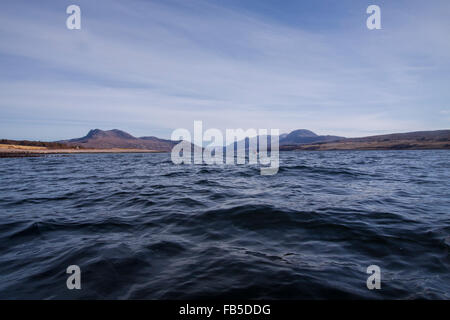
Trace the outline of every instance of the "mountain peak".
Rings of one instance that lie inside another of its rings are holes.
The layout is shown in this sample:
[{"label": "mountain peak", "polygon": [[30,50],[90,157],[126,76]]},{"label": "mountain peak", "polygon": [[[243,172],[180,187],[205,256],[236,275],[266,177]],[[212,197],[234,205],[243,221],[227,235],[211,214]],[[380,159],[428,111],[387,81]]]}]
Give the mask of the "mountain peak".
[{"label": "mountain peak", "polygon": [[81,139],[91,139],[102,138],[111,137],[125,139],[136,139],[136,138],[126,132],[123,131],[118,129],[107,130],[95,129],[91,129],[86,136]]},{"label": "mountain peak", "polygon": [[295,130],[288,134],[288,137],[317,137],[318,135],[311,131],[306,129],[297,129],[299,130]]},{"label": "mountain peak", "polygon": [[332,136],[326,136],[318,135],[310,130],[304,129],[299,129],[293,131],[286,135],[282,137],[280,135],[280,145],[289,145],[306,144],[320,142],[326,142],[342,140],[344,137]]},{"label": "mountain peak", "polygon": [[154,137],[137,138],[128,133],[121,130],[115,129],[109,130],[91,129],[86,136],[79,138],[63,141],[68,144],[75,146],[81,146],[85,148],[103,149],[114,148],[137,149],[164,151],[170,151],[177,142],[169,140],[161,139]]},{"label": "mountain peak", "polygon": [[91,129],[85,137],[86,138],[92,138],[96,136],[101,134],[103,131],[99,129]]}]

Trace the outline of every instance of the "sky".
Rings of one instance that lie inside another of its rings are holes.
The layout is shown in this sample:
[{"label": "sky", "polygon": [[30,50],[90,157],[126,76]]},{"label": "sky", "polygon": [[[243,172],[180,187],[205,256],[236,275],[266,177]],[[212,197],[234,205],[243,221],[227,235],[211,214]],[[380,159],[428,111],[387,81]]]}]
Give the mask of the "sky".
[{"label": "sky", "polygon": [[[276,0],[166,0],[162,1],[118,0],[77,1],[73,0],[36,1],[6,0],[0,3],[0,138],[50,141],[84,136],[91,129],[120,129],[136,136],[156,136],[169,139],[173,130],[180,128],[192,130],[194,120],[202,120],[204,128],[233,129],[279,129],[281,133],[303,128],[319,133],[353,137],[389,133],[450,128],[450,0],[421,1],[409,0],[386,1]],[[81,30],[69,30],[66,26],[66,8],[73,4],[81,7]],[[370,30],[366,27],[367,7],[374,4],[381,8],[381,30]]]}]

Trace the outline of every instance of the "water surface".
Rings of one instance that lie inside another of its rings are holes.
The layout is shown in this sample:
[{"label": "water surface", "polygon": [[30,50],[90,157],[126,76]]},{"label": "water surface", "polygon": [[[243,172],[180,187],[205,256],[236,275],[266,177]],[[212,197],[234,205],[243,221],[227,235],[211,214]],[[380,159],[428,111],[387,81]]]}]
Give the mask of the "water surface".
[{"label": "water surface", "polygon": [[[314,299],[337,298],[403,299],[415,298],[450,299],[450,151],[427,151],[282,152],[279,174],[272,176],[259,176],[259,167],[248,165],[232,166],[172,165],[169,154],[89,154],[53,155],[37,158],[0,159],[0,298],[75,299],[81,298],[160,299],[225,298],[278,299]],[[82,290],[67,290],[65,269],[74,263],[82,269]],[[366,267],[377,264],[382,270],[382,290],[369,291],[366,286]]]}]

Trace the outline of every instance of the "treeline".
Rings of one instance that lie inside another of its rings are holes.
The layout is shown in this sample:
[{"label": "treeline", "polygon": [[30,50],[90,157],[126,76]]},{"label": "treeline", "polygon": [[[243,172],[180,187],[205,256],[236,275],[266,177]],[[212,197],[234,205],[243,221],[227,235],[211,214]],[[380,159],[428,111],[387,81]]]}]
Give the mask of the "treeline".
[{"label": "treeline", "polygon": [[78,146],[73,146],[58,142],[51,142],[33,141],[23,140],[17,141],[19,140],[0,139],[0,144],[13,145],[25,146],[40,147],[46,147],[50,149],[82,149],[82,147]]}]

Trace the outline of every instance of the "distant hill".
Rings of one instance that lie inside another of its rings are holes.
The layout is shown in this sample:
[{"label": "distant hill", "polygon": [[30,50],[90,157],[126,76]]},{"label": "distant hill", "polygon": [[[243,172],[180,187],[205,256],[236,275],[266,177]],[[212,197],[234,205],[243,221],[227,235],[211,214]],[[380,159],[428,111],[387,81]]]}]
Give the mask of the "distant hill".
[{"label": "distant hill", "polygon": [[431,141],[440,141],[442,142],[449,141],[450,137],[450,130],[438,130],[434,131],[422,131],[403,133],[399,133],[380,135],[371,136],[358,138],[347,138],[346,141],[359,142],[375,142],[373,141],[381,142],[403,140]]},{"label": "distant hill", "polygon": [[[450,130],[423,131],[404,133],[398,133],[355,138],[349,138],[327,135],[318,135],[309,130],[301,129],[279,136],[280,151],[301,150],[391,150],[414,149],[450,149]],[[109,130],[92,129],[84,137],[67,140],[52,142],[7,140],[7,139],[0,140],[0,144],[6,149],[11,149],[11,146],[27,146],[37,148],[42,147],[50,149],[122,149],[170,152],[174,146],[180,142],[158,138],[153,136],[135,137],[119,129]],[[249,142],[257,142],[257,137],[245,140],[245,148],[249,149]],[[268,139],[268,147],[270,150],[270,137],[261,135],[258,139]],[[238,144],[234,142],[234,148],[237,149]]]},{"label": "distant hill", "polygon": [[309,130],[303,129],[292,131],[292,132],[288,134],[280,135],[280,142],[279,140],[280,145],[290,145],[307,144],[319,142],[325,142],[338,141],[346,138],[342,137],[329,135],[318,135],[313,132]]},{"label": "distant hill", "polygon": [[172,149],[179,141],[174,141],[152,137],[145,137],[137,138],[123,131],[116,129],[104,131],[99,129],[94,129],[89,131],[87,135],[83,137],[67,140],[60,141],[58,142],[72,146],[79,146],[84,148],[101,149],[121,148],[126,149],[137,149],[161,151],[171,151]]},{"label": "distant hill", "polygon": [[293,150],[397,150],[420,149],[450,149],[450,130],[438,130],[434,131],[423,131],[404,133],[399,133],[364,137],[358,138],[344,138],[337,141],[318,142],[300,145],[285,145],[279,148],[286,151]]},{"label": "distant hill", "polygon": [[[344,137],[335,136],[329,135],[319,135],[309,130],[303,129],[299,129],[293,131],[289,133],[279,134],[279,146],[289,146],[292,148],[299,145],[305,145],[313,143],[324,142],[330,142],[339,141],[345,139]],[[249,143],[254,143],[255,146],[258,140],[265,139],[267,142],[267,146],[270,150],[271,140],[271,135],[265,135],[263,136],[253,137],[244,139],[245,143],[245,149],[249,149]],[[237,150],[238,149],[238,144],[236,141],[234,144],[234,149]],[[239,146],[244,146],[241,140],[241,144]]]},{"label": "distant hill", "polygon": [[38,147],[42,147],[50,149],[71,149],[76,147],[64,143],[58,142],[46,142],[38,141],[20,140],[0,139],[0,145],[14,145],[21,146]]},{"label": "distant hill", "polygon": [[[450,149],[450,130],[422,131],[371,136],[356,138],[347,138],[338,136],[326,135],[318,135],[309,130],[304,129],[300,129],[279,136],[279,148],[281,151],[302,150],[392,150],[415,149]],[[254,137],[250,139],[246,138],[244,144],[239,144],[241,146],[245,146],[245,150],[249,148],[249,142],[256,143],[258,137]],[[270,150],[270,136],[260,136],[259,138],[268,139],[268,147]],[[234,150],[238,149],[238,143],[234,142]]]}]

